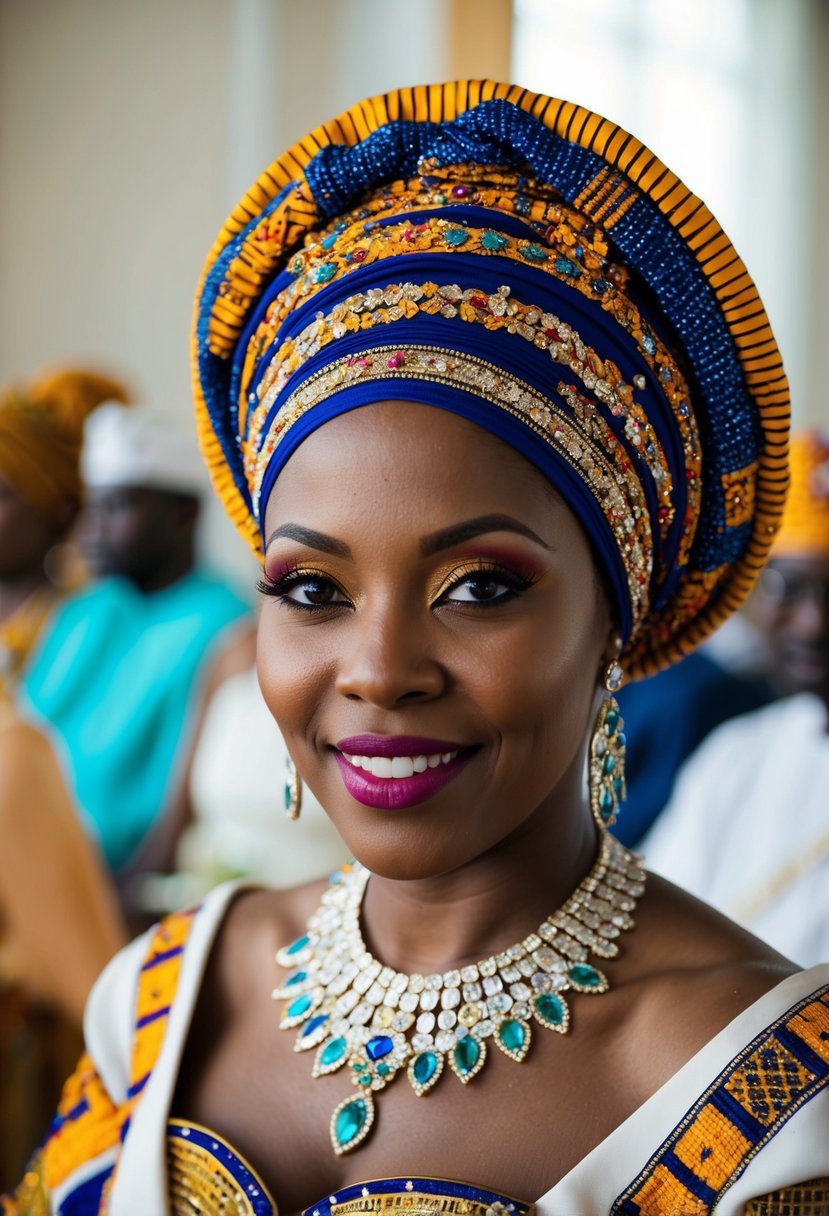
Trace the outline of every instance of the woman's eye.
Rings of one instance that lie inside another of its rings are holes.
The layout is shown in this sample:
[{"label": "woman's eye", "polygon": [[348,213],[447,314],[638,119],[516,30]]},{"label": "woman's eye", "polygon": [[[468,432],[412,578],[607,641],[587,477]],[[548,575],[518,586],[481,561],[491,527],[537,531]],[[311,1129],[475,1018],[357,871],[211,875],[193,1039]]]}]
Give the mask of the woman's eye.
[{"label": "woman's eye", "polygon": [[442,602],[492,605],[503,602],[529,587],[530,581],[514,573],[501,570],[480,569],[466,574],[456,580],[440,597]]},{"label": "woman's eye", "polygon": [[333,581],[323,576],[296,572],[285,576],[275,581],[263,580],[259,585],[259,589],[265,594],[297,607],[308,609],[322,608],[347,602],[343,593]]}]

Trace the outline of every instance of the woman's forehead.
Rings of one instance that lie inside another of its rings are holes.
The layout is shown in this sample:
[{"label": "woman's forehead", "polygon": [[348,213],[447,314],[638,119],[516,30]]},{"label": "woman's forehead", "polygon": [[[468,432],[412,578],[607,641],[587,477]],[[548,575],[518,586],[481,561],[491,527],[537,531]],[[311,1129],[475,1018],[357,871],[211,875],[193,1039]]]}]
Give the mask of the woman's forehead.
[{"label": "woman's forehead", "polygon": [[481,426],[447,409],[397,400],[373,403],[335,417],[306,438],[289,459],[276,482],[266,513],[287,508],[292,502],[316,498],[323,489],[345,507],[346,487],[351,498],[406,497],[420,500],[424,509],[437,490],[445,500],[474,499],[508,500],[516,498],[530,508],[563,504],[551,483],[520,453]]}]

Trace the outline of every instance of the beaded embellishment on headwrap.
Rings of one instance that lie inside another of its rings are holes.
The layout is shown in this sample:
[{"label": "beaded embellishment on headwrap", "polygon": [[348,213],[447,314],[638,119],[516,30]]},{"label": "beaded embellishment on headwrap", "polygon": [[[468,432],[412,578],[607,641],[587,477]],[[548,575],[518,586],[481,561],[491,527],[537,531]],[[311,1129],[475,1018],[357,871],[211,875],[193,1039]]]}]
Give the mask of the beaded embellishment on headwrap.
[{"label": "beaded embellishment on headwrap", "polygon": [[[299,444],[328,418],[390,395],[467,414],[525,455],[557,486],[585,529],[608,579],[630,678],[657,669],[691,649],[741,603],[761,568],[776,529],[786,485],[787,391],[778,353],[756,292],[741,262],[707,209],[638,141],[590,111],[506,85],[474,81],[391,93],[370,99],[310,134],[271,166],[230,217],[209,258],[198,300],[194,347],[200,432],[208,463],[234,522],[260,552],[262,513],[279,470]],[[605,488],[594,497],[561,445],[544,441],[530,412],[521,421],[492,402],[488,413],[469,383],[406,378],[403,363],[379,376],[376,352],[392,344],[400,354],[427,347],[468,368],[482,358],[576,430],[591,416],[590,459],[601,446],[633,511],[640,552],[607,512]],[[586,356],[540,331],[534,316],[553,316],[577,336]],[[505,284],[511,289],[503,314],[488,306]],[[424,294],[389,300],[397,290]],[[624,487],[638,479],[639,500]],[[366,359],[372,372],[351,376]]]}]

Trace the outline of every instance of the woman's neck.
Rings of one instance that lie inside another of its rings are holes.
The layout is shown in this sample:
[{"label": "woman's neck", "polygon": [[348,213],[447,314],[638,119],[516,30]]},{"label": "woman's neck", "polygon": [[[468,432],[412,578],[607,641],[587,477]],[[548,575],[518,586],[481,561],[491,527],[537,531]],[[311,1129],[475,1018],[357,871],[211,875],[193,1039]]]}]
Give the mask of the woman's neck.
[{"label": "woman's neck", "polygon": [[597,853],[597,830],[588,811],[552,816],[541,808],[497,848],[450,873],[424,879],[402,881],[371,876],[362,908],[362,930],[368,949],[384,964],[406,973],[432,974],[465,965],[502,951],[532,933],[545,918],[565,903],[594,863]]}]

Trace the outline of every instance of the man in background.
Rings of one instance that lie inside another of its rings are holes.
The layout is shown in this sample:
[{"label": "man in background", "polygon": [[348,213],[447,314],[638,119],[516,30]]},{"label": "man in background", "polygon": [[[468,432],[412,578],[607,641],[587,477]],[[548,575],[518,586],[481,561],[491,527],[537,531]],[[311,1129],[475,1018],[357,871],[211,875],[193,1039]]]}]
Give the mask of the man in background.
[{"label": "man in background", "polygon": [[829,438],[813,431],[795,438],[791,453],[792,483],[781,530],[749,607],[767,648],[770,673],[784,699],[723,725],[706,740],[681,771],[673,797],[643,845],[648,866],[719,908],[804,967],[829,960],[829,615]]},{"label": "man in background", "polygon": [[249,606],[221,577],[200,567],[195,560],[195,536],[203,474],[194,440],[178,431],[168,419],[148,407],[111,404],[102,406],[86,428],[82,466],[88,499],[76,534],[97,582],[65,602],[26,674],[25,694],[32,710],[49,725],[62,753],[79,803],[111,870],[123,881],[145,870],[168,868],[182,826],[179,783],[193,725],[193,712],[200,679],[231,626],[246,616]]}]

